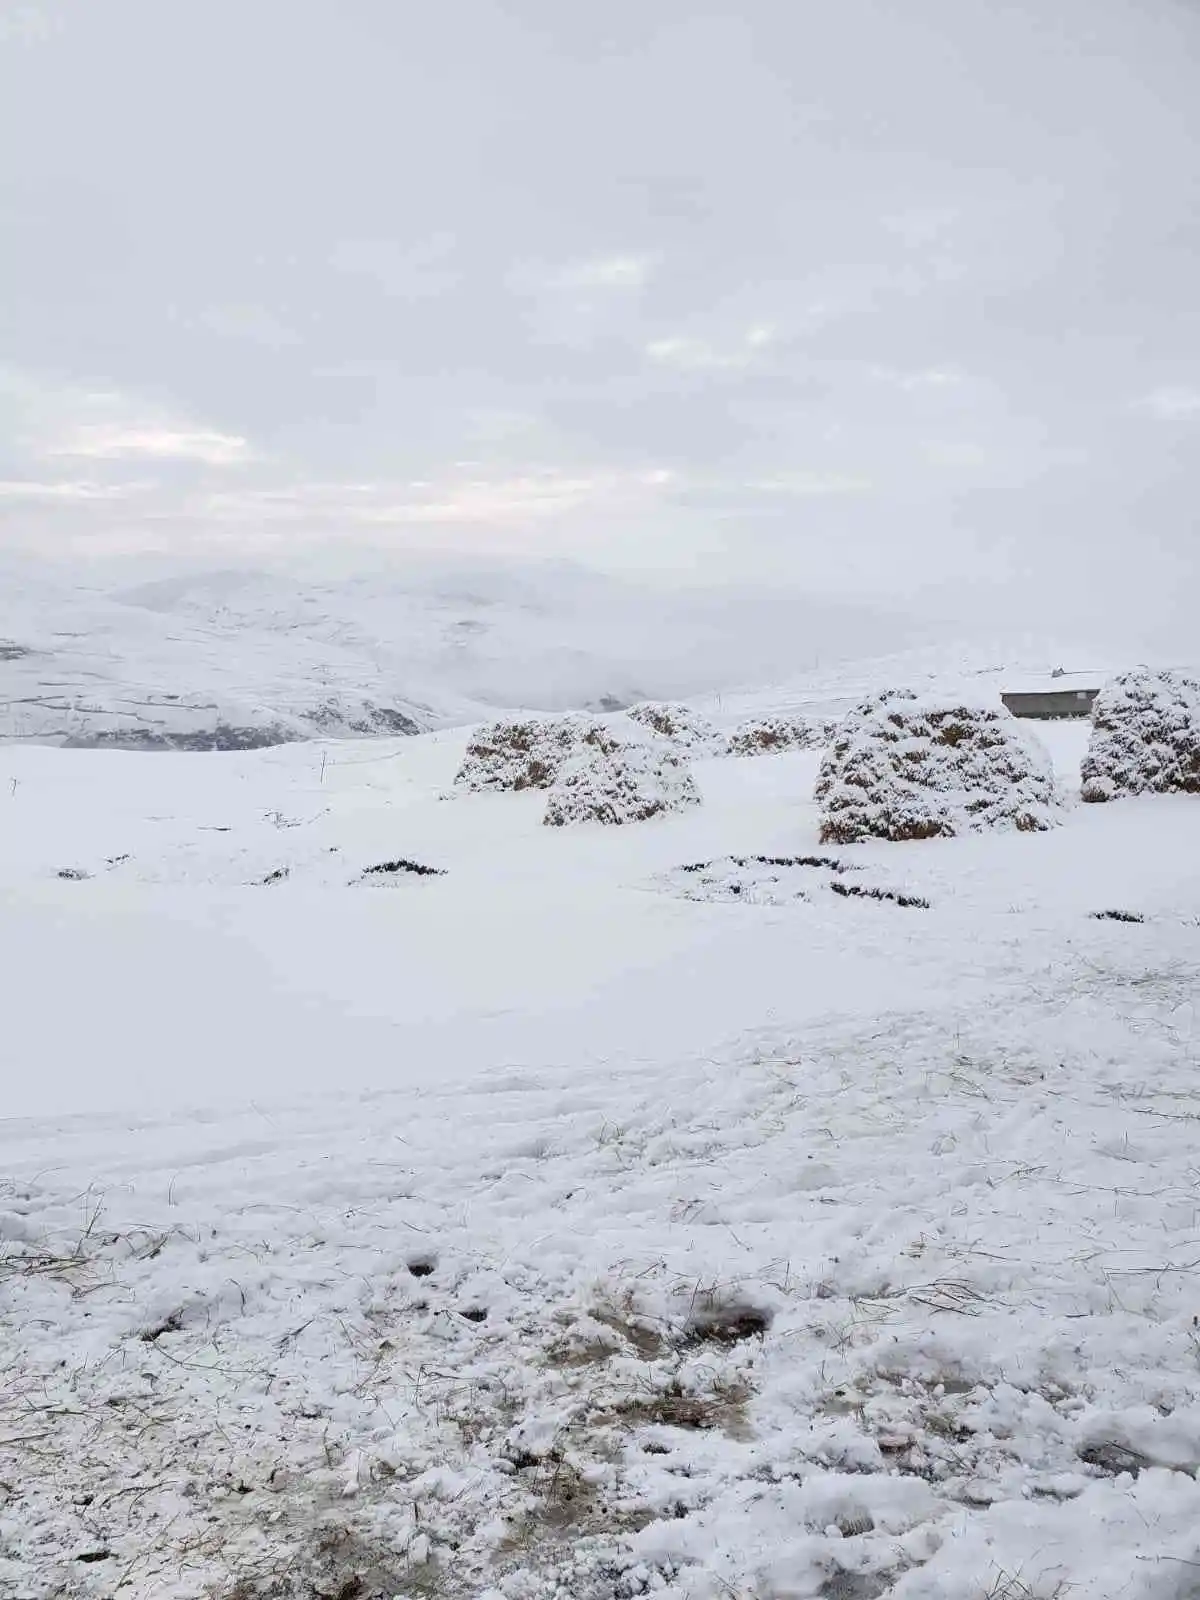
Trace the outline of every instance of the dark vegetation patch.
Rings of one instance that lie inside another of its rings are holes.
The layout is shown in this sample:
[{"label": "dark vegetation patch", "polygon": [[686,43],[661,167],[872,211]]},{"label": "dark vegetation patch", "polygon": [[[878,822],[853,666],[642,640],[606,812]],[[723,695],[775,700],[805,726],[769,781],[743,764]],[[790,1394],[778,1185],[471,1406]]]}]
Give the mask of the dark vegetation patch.
[{"label": "dark vegetation patch", "polygon": [[830,885],[833,892],[843,897],[861,897],[883,902],[890,902],[905,908],[931,909],[931,903],[922,897],[873,886],[835,882]]},{"label": "dark vegetation patch", "polygon": [[1146,919],[1141,913],[1118,909],[1109,909],[1090,914],[1092,919],[1125,923],[1144,923]]},{"label": "dark vegetation patch", "polygon": [[688,1344],[713,1343],[729,1346],[749,1338],[765,1336],[772,1320],[771,1312],[744,1301],[731,1301],[726,1303],[699,1304],[692,1309],[684,1329],[684,1342]]},{"label": "dark vegetation patch", "polygon": [[1117,1476],[1127,1473],[1134,1477],[1153,1464],[1150,1459],[1139,1452],[1118,1442],[1109,1440],[1094,1442],[1083,1447],[1077,1452],[1080,1460],[1108,1475]]},{"label": "dark vegetation patch", "polygon": [[837,1571],[829,1577],[818,1592],[821,1600],[877,1600],[888,1593],[893,1585],[893,1578],[845,1571]]},{"label": "dark vegetation patch", "polygon": [[549,827],[591,822],[613,826],[633,824],[701,803],[701,794],[694,782],[678,741],[630,742],[625,735],[598,723],[581,736],[576,752],[577,759],[563,764],[551,785],[543,821]]},{"label": "dark vegetation patch", "polygon": [[350,734],[365,736],[414,736],[422,731],[418,723],[411,717],[394,707],[381,706],[367,700],[351,711],[334,700],[302,712],[303,717],[318,733],[335,736]]},{"label": "dark vegetation patch", "polygon": [[[501,1554],[515,1554],[526,1563],[555,1558],[564,1543],[599,1535],[609,1539],[618,1533],[629,1535],[649,1525],[657,1516],[650,1506],[633,1507],[611,1498],[556,1446],[540,1457],[520,1449],[508,1455],[527,1493],[536,1498],[510,1536],[500,1546]],[[595,1597],[640,1592],[620,1586],[625,1562],[604,1567],[603,1588],[572,1589],[570,1593]],[[545,1593],[567,1594],[567,1589],[551,1585]]]},{"label": "dark vegetation patch", "polygon": [[662,1389],[624,1398],[604,1413],[597,1420],[634,1427],[665,1427],[691,1431],[723,1431],[734,1436],[746,1434],[745,1406],[750,1396],[750,1389],[743,1384],[730,1383],[703,1394],[687,1394],[677,1382]]},{"label": "dark vegetation patch", "polygon": [[749,756],[817,748],[829,742],[837,726],[836,720],[811,716],[784,715],[757,719],[743,724],[729,735],[727,742],[728,754],[736,756]]},{"label": "dark vegetation patch", "polygon": [[551,1533],[564,1534],[576,1531],[595,1508],[597,1493],[573,1464],[556,1451],[538,1464],[533,1474],[533,1487],[541,1498],[534,1517],[541,1527]]},{"label": "dark vegetation patch", "polygon": [[183,1326],[182,1312],[176,1311],[171,1314],[160,1323],[143,1331],[140,1336],[143,1343],[154,1343],[164,1335],[181,1331]]},{"label": "dark vegetation patch", "polygon": [[741,868],[757,865],[780,868],[790,868],[801,867],[825,869],[839,873],[861,869],[832,856],[806,855],[789,857],[761,855],[733,856],[716,860],[686,864],[677,869],[687,873],[697,873],[719,867],[726,862]]},{"label": "dark vegetation patch", "polygon": [[582,1322],[567,1321],[563,1335],[547,1349],[547,1357],[554,1366],[573,1368],[605,1363],[617,1355],[633,1355],[646,1362],[657,1360],[671,1348],[665,1324],[660,1325],[635,1311],[631,1298],[617,1304],[593,1305]]},{"label": "dark vegetation patch", "polygon": [[372,877],[382,877],[394,875],[441,876],[446,875],[445,870],[419,863],[406,858],[396,859],[375,864],[364,869],[362,876],[364,879]]},{"label": "dark vegetation patch", "polygon": [[638,1317],[629,1306],[620,1307],[595,1307],[591,1314],[595,1320],[627,1342],[643,1360],[654,1360],[664,1352],[667,1342],[662,1331],[644,1319]]},{"label": "dark vegetation patch", "polygon": [[298,742],[302,735],[280,724],[271,724],[258,727],[241,727],[218,722],[213,728],[195,732],[173,732],[143,728],[103,729],[73,734],[63,741],[65,749],[106,748],[133,751],[222,752],[254,750]]},{"label": "dark vegetation patch", "polygon": [[487,790],[518,791],[549,788],[564,762],[573,751],[589,726],[586,720],[574,716],[542,717],[501,720],[478,728],[470,737],[462,763],[454,779],[455,786],[477,792]]},{"label": "dark vegetation patch", "polygon": [[1176,671],[1140,668],[1119,675],[1104,686],[1093,704],[1090,744],[1081,767],[1082,797],[1085,802],[1105,802],[1127,795],[1173,793],[1200,794],[1200,682]]},{"label": "dark vegetation patch", "polygon": [[366,1539],[346,1526],[333,1524],[313,1533],[307,1529],[301,1543],[283,1544],[268,1554],[259,1572],[239,1575],[220,1600],[393,1600],[394,1596],[428,1589],[422,1572],[405,1566],[383,1543]]},{"label": "dark vegetation patch", "polygon": [[290,867],[285,866],[275,870],[259,881],[262,886],[270,885],[281,882],[290,877]]},{"label": "dark vegetation patch", "polygon": [[1007,827],[1023,832],[1047,831],[1058,819],[1060,798],[1049,756],[1001,706],[929,702],[906,690],[890,690],[865,700],[842,721],[822,760],[814,795],[821,813],[821,844],[847,845],[873,837],[895,841],[922,840]]},{"label": "dark vegetation patch", "polygon": [[720,739],[716,728],[707,718],[681,703],[669,702],[642,702],[628,707],[626,713],[631,720],[649,729],[660,737],[685,748],[716,747]]}]

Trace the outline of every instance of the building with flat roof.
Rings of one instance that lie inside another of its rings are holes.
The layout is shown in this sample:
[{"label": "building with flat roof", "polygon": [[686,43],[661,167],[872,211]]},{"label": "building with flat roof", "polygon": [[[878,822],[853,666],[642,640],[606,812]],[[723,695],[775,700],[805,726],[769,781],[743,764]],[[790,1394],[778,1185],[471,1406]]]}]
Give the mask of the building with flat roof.
[{"label": "building with flat roof", "polygon": [[1052,720],[1089,717],[1098,692],[1097,687],[1063,687],[1002,693],[1001,698],[1007,709],[1016,717],[1043,720]]}]

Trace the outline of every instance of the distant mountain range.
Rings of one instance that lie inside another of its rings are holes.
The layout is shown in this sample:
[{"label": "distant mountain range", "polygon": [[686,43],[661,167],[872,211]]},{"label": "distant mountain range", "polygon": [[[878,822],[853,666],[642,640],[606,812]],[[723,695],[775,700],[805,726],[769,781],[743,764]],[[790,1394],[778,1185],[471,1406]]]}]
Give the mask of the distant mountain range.
[{"label": "distant mountain range", "polygon": [[[787,592],[638,585],[568,564],[434,563],[429,561],[347,577],[309,577],[239,570],[194,573],[124,586],[70,583],[47,568],[7,568],[0,611],[0,740],[134,748],[242,748],[306,738],[404,734],[477,720],[506,707],[612,709],[642,698],[694,697],[765,684],[840,681],[838,664],[926,644],[929,637],[903,619]],[[963,665],[963,652],[950,644],[919,660],[923,677]],[[1022,653],[1024,665],[1050,668],[1048,653]],[[987,665],[986,652],[971,651],[975,666]]]}]

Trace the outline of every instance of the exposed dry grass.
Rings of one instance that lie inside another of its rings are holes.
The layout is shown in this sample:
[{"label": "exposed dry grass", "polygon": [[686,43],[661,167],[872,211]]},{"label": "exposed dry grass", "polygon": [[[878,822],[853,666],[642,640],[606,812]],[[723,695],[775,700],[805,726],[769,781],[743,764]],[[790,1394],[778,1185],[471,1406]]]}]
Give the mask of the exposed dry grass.
[{"label": "exposed dry grass", "polygon": [[688,1393],[675,1381],[659,1388],[648,1384],[643,1392],[625,1397],[593,1414],[593,1421],[632,1430],[654,1427],[676,1428],[691,1431],[722,1431],[736,1438],[746,1438],[749,1432],[745,1411],[751,1392],[747,1386],[734,1382],[714,1385],[710,1391],[698,1394]]}]

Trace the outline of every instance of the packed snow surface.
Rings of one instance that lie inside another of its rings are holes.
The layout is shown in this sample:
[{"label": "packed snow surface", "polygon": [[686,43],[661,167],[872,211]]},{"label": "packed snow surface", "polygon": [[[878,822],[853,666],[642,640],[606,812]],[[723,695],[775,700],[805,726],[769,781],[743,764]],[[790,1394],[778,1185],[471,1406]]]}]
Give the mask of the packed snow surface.
[{"label": "packed snow surface", "polygon": [[466,733],[206,756],[10,747],[0,752],[0,954],[5,1120],[0,1126],[0,1593],[16,1600],[315,1600],[319,1596],[606,1600],[653,1593],[674,1600],[1186,1599],[1200,1592],[1200,1327],[1196,1156],[1200,918],[1200,811],[1188,795],[1078,804],[1086,726],[1046,729],[1069,804],[1054,831],[820,847],[815,751],[692,764],[704,804],[630,828],[543,828],[544,793],[454,793]]}]

